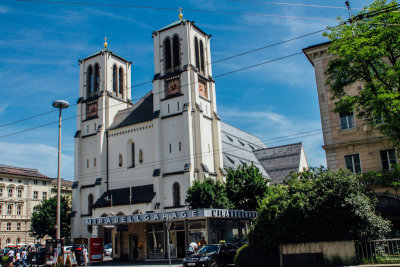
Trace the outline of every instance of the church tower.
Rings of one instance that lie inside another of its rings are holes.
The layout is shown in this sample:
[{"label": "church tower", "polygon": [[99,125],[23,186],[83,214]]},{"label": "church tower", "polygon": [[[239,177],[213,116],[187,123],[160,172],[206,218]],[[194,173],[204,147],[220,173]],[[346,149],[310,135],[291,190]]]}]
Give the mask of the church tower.
[{"label": "church tower", "polygon": [[[210,45],[210,36],[196,26],[194,22],[184,19],[179,20],[153,32],[154,50],[154,67],[155,75],[153,79],[154,111],[159,111],[159,119],[155,121],[154,146],[156,158],[154,162],[160,162],[159,166],[163,173],[163,178],[159,184],[159,190],[166,189],[165,195],[168,195],[169,189],[175,190],[173,184],[179,184],[183,200],[186,195],[187,188],[192,185],[194,180],[201,180],[207,177],[223,180],[223,174],[222,151],[220,133],[220,120],[217,114],[215,83],[212,76]],[[172,173],[181,166],[185,168],[183,177],[168,177],[168,173]],[[165,206],[174,206],[174,203],[165,203]]]},{"label": "church tower", "polygon": [[108,187],[108,182],[106,179],[108,165],[107,156],[107,139],[106,131],[110,126],[115,115],[118,111],[129,108],[132,105],[131,100],[131,62],[128,61],[117,55],[107,48],[106,37],[103,49],[83,59],[79,60],[79,98],[77,102],[77,130],[75,136],[75,157],[73,193],[73,210],[80,214],[74,215],[77,219],[76,224],[72,229],[78,233],[86,232],[81,230],[81,216],[90,216],[92,212],[92,207],[94,203]]}]

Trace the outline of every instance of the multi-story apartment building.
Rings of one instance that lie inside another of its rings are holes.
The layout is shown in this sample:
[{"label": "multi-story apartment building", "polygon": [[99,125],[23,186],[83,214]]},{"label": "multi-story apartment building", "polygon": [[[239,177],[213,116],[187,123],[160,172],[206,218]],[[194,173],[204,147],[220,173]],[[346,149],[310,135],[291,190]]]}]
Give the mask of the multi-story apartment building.
[{"label": "multi-story apartment building", "polygon": [[[31,214],[37,210],[37,206],[44,200],[49,198],[56,194],[53,183],[57,181],[33,169],[24,168],[0,165],[0,247],[3,247],[10,243],[15,244],[23,243],[28,244],[30,243],[41,242],[29,234]],[[63,181],[62,185],[63,193],[71,193],[71,182]]]},{"label": "multi-story apartment building", "polygon": [[[390,142],[388,137],[384,136],[370,126],[363,120],[357,117],[356,110],[347,114],[339,114],[334,112],[334,103],[331,98],[330,86],[325,84],[328,77],[326,73],[329,62],[335,57],[328,52],[329,42],[311,46],[302,50],[315,69],[315,73],[322,126],[324,143],[323,148],[326,154],[327,167],[334,170],[342,168],[346,168],[355,173],[366,173],[372,171],[380,171],[386,169],[390,169],[399,162],[396,150]],[[394,190],[378,185],[369,185],[378,195],[379,204],[378,208],[387,218],[391,219],[395,227],[398,231],[400,236],[400,199]],[[346,92],[351,95],[358,94],[362,88],[363,84],[361,82],[357,82],[346,88]],[[377,118],[378,122],[383,120]]]}]

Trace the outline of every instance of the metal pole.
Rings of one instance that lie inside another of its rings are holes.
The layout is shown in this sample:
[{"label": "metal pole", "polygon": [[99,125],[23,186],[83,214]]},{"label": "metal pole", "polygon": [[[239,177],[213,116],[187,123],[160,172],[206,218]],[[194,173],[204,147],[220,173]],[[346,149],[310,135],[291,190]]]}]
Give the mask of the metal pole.
[{"label": "metal pole", "polygon": [[56,239],[60,239],[61,217],[60,219],[61,205],[61,180],[60,175],[61,149],[61,129],[62,113],[62,109],[60,106],[59,111],[59,135],[58,140],[58,165],[57,184],[57,214],[56,223],[57,227],[56,232]]}]

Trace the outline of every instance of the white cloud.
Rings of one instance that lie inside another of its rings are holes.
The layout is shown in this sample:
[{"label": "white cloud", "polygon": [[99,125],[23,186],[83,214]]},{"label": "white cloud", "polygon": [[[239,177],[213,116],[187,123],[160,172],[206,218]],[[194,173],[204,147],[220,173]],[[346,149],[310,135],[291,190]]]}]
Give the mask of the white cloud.
[{"label": "white cloud", "polygon": [[5,6],[0,6],[0,14],[4,14],[9,13],[11,12],[10,8],[9,8]]},{"label": "white cloud", "polygon": [[8,104],[1,104],[0,107],[0,114],[2,114],[5,110],[7,108]]},{"label": "white cloud", "polygon": [[[28,144],[22,143],[16,143],[0,142],[0,151],[4,151],[0,155],[0,163],[20,167],[38,169],[38,171],[48,176],[53,177],[57,177],[57,166],[58,152],[57,148],[43,144],[37,143]],[[62,154],[61,160],[62,164],[61,175],[70,179],[73,175],[73,169],[74,159],[71,155]]]}]

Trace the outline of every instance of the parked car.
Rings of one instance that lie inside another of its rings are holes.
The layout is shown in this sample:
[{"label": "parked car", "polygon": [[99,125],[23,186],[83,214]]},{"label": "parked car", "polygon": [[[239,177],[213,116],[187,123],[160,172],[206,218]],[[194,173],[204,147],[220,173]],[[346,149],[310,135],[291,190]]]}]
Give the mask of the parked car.
[{"label": "parked car", "polygon": [[239,247],[234,244],[230,243],[224,243],[220,244],[211,244],[205,245],[196,253],[188,256],[183,259],[183,267],[211,267],[224,266],[229,265],[234,263],[234,257]]},{"label": "parked car", "polygon": [[107,243],[104,247],[104,254],[107,256],[112,256],[112,245],[110,242],[108,245]]}]

